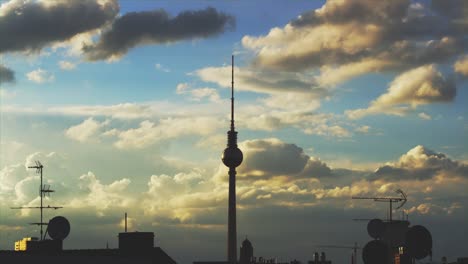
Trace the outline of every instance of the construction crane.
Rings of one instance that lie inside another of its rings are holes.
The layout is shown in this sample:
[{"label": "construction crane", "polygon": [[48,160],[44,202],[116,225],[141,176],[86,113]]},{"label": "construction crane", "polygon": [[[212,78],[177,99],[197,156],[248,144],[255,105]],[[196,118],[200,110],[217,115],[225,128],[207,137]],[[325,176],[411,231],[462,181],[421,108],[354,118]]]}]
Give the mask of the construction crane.
[{"label": "construction crane", "polygon": [[352,199],[360,199],[373,200],[376,202],[389,202],[389,221],[392,221],[393,203],[397,203],[400,202],[400,204],[394,209],[399,209],[404,206],[404,205],[407,201],[407,197],[405,193],[400,189],[398,189],[397,191],[396,189],[396,193],[400,194],[400,197],[352,197]]},{"label": "construction crane", "polygon": [[359,250],[362,248],[357,245],[357,242],[355,242],[354,246],[350,246],[334,245],[317,245],[317,247],[322,248],[331,248],[348,249],[352,249],[353,251],[352,257],[351,260],[351,264],[357,264],[357,252],[358,248]]}]

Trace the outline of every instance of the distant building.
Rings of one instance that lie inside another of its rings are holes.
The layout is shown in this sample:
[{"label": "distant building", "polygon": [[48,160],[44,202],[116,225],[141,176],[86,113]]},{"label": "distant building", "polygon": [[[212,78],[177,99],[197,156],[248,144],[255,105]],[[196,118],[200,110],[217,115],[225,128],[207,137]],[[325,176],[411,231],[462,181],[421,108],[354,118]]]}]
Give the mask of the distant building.
[{"label": "distant building", "polygon": [[252,245],[250,241],[246,238],[243,242],[241,247],[240,250],[240,258],[239,263],[242,264],[251,264],[254,260],[253,246]]},{"label": "distant building", "polygon": [[314,259],[309,261],[308,260],[308,264],[332,264],[332,262],[331,261],[326,259],[326,256],[324,252],[321,252],[320,256],[318,252],[315,252],[314,255]]}]

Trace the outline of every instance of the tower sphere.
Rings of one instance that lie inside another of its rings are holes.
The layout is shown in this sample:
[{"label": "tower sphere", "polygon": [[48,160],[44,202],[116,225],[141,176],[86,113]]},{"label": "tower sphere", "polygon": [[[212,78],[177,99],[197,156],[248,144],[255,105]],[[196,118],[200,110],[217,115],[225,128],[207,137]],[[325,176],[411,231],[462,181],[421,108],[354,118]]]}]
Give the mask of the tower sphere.
[{"label": "tower sphere", "polygon": [[225,149],[222,155],[222,160],[226,167],[237,167],[242,163],[243,159],[243,154],[241,150],[239,148],[235,147],[229,147]]}]

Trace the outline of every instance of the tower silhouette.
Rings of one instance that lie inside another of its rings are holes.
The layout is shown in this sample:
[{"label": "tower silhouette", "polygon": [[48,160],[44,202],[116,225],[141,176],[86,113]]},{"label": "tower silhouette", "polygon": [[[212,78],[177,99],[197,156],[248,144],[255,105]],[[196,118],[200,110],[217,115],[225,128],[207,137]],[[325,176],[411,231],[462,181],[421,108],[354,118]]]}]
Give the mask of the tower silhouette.
[{"label": "tower silhouette", "polygon": [[227,261],[230,263],[237,263],[237,242],[236,219],[236,168],[242,163],[243,157],[242,151],[237,147],[237,132],[235,131],[234,120],[234,57],[232,54],[232,71],[231,94],[231,118],[230,129],[227,133],[227,148],[223,151],[222,160],[225,166],[229,167],[229,189],[228,212],[228,238],[227,253],[228,257]]}]

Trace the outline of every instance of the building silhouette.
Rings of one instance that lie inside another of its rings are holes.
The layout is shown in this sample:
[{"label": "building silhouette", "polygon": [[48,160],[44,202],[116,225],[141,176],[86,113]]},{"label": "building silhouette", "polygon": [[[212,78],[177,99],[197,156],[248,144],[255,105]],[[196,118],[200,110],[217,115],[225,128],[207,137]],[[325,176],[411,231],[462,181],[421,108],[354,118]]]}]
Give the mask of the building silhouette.
[{"label": "building silhouette", "polygon": [[250,241],[246,238],[243,242],[241,247],[240,250],[240,256],[239,263],[242,264],[249,264],[253,262],[254,258],[254,254],[253,247]]},{"label": "building silhouette", "polygon": [[322,251],[320,255],[318,252],[315,252],[314,255],[313,260],[308,261],[308,264],[329,264],[333,263],[331,261],[326,259],[326,254],[323,252]]}]

